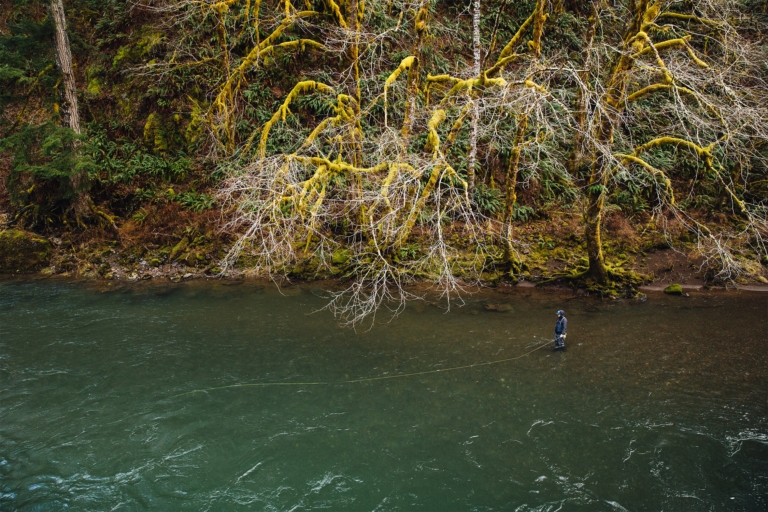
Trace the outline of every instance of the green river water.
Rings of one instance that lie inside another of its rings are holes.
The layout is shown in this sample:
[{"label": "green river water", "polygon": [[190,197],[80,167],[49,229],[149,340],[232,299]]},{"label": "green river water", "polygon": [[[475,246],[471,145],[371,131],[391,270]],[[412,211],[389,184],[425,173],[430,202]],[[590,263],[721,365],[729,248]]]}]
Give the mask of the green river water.
[{"label": "green river water", "polygon": [[[696,293],[689,297],[651,296],[647,302],[572,299],[561,293],[524,291],[477,293],[447,313],[436,305],[418,302],[393,321],[359,333],[338,326],[328,312],[314,312],[326,303],[319,286],[291,287],[279,294],[273,285],[208,283],[140,284],[109,289],[69,282],[0,280],[0,510],[43,511],[75,510],[436,511],[649,511],[768,510],[768,296],[752,292]],[[436,370],[519,357],[551,338],[557,309],[564,308],[569,319],[568,351],[537,350],[514,361],[410,377],[350,383],[344,381]],[[314,385],[216,387],[267,382],[310,382]]]}]

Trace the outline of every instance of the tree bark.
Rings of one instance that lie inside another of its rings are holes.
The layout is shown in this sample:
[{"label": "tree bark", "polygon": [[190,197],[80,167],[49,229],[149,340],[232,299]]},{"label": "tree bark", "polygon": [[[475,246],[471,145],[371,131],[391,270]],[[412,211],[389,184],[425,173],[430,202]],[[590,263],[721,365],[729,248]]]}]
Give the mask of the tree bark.
[{"label": "tree bark", "polygon": [[[62,75],[63,89],[61,93],[62,104],[60,109],[62,116],[62,124],[71,129],[79,135],[81,133],[76,84],[73,69],[71,51],[67,31],[66,19],[62,0],[51,0],[50,9],[55,25],[54,41],[56,65]],[[76,196],[72,205],[79,224],[81,222],[80,218],[85,215],[92,204],[86,188],[87,176],[83,171],[79,172],[73,169],[70,178],[70,184]],[[78,141],[75,141],[73,150],[77,151]]]},{"label": "tree bark", "polygon": [[593,165],[592,175],[587,190],[587,208],[584,216],[585,226],[585,235],[589,267],[588,272],[590,277],[599,283],[604,283],[608,277],[602,249],[601,232],[601,227],[608,172],[604,157],[600,154]]},{"label": "tree bark", "polygon": [[61,108],[63,124],[79,134],[81,133],[77,96],[77,90],[73,71],[71,50],[67,33],[67,25],[62,0],[54,0],[49,4],[55,27],[54,39],[56,64],[62,75],[63,88],[61,92],[62,104]]},{"label": "tree bark", "polygon": [[517,200],[516,189],[521,154],[528,123],[528,113],[521,113],[519,117],[513,146],[507,171],[505,187],[506,187],[505,209],[503,226],[504,232],[504,237],[505,261],[514,267],[512,241],[513,231],[514,209]]},{"label": "tree bark", "polygon": [[[618,123],[626,103],[627,76],[634,64],[631,48],[638,33],[642,30],[644,19],[652,4],[649,0],[637,0],[632,2],[633,12],[633,21],[625,33],[622,53],[615,62],[605,85],[605,112],[599,122],[593,143],[598,148],[611,147],[616,122]],[[600,284],[605,283],[608,277],[601,242],[601,223],[606,190],[611,171],[610,162],[605,154],[595,152],[587,189],[587,207],[584,215],[586,240],[589,264],[589,275]]]},{"label": "tree bark", "polygon": [[[470,101],[472,101],[471,122],[470,144],[467,167],[467,176],[468,194],[471,199],[474,194],[476,177],[475,174],[475,168],[477,156],[477,147],[479,127],[479,118],[480,114],[478,101],[473,97],[473,91],[469,90]],[[473,5],[474,9],[473,14],[473,54],[474,58],[473,67],[473,77],[479,78],[481,74],[481,48],[480,35],[481,5],[480,0],[474,0]]]},{"label": "tree bark", "polygon": [[412,53],[414,60],[409,69],[406,88],[407,92],[403,125],[401,131],[402,137],[405,139],[409,138],[416,109],[416,98],[418,94],[419,84],[419,69],[421,61],[427,28],[428,17],[429,13],[427,0],[423,0],[415,18],[414,27],[417,35],[415,45]]}]

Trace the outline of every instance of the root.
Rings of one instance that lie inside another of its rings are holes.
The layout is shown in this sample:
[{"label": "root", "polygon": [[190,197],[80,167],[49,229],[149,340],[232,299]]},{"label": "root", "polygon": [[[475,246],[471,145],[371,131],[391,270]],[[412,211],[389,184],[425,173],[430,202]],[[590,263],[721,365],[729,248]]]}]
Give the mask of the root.
[{"label": "root", "polygon": [[[100,219],[115,230],[117,231],[118,229],[115,222],[115,217],[110,215],[101,209],[96,206],[93,201],[89,199],[89,208],[91,212],[96,218]],[[77,220],[78,225],[84,226],[78,215]]]}]

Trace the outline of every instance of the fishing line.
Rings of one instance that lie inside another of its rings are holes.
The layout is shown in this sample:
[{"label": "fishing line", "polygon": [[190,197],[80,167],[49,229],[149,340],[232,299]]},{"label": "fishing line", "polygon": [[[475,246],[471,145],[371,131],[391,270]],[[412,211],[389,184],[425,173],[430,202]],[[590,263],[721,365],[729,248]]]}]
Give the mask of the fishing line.
[{"label": "fishing line", "polygon": [[550,344],[552,340],[547,340],[533,349],[519,356],[509,358],[454,367],[400,374],[364,378],[342,381],[279,382],[245,383],[241,383],[224,386],[194,390],[172,396],[169,398],[174,398],[191,394],[235,388],[252,387],[295,386],[307,386],[336,385],[360,383],[377,381],[418,376],[439,373],[444,373],[454,371],[498,364],[518,360]]}]

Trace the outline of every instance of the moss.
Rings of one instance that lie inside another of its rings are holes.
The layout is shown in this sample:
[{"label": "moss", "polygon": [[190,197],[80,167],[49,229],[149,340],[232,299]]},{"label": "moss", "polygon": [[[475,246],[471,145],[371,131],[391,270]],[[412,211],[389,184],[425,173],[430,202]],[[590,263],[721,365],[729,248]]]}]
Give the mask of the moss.
[{"label": "moss", "polygon": [[154,111],[148,116],[143,128],[143,135],[146,145],[156,152],[162,153],[176,150],[184,148],[186,144],[182,128],[184,122],[184,118],[178,115],[164,116]]},{"label": "moss", "polygon": [[0,273],[25,273],[38,271],[49,264],[52,250],[52,246],[49,241],[34,234],[20,230],[12,229],[0,232]]},{"label": "moss", "polygon": [[199,103],[191,98],[192,104],[191,118],[185,130],[184,135],[185,140],[190,144],[194,144],[203,139],[204,135],[205,123],[204,112]]},{"label": "moss", "polygon": [[116,53],[113,59],[112,64],[114,68],[118,68],[121,62],[126,59],[131,55],[132,45],[126,45],[119,48]]},{"label": "moss", "polygon": [[101,77],[104,71],[102,67],[94,64],[88,67],[86,71],[87,85],[87,89],[89,93],[95,96],[100,94],[104,83]]},{"label": "moss", "polygon": [[169,141],[170,138],[167,130],[160,117],[157,113],[151,113],[148,117],[144,127],[143,133],[146,144],[152,147],[154,151],[161,152],[168,151],[170,146]]},{"label": "moss", "polygon": [[185,237],[171,250],[169,258],[171,261],[177,258],[182,252],[186,250],[190,242],[188,237]]},{"label": "moss", "polygon": [[664,293],[672,295],[682,295],[683,291],[681,286],[678,284],[672,284],[665,288]]},{"label": "moss", "polygon": [[145,25],[139,30],[140,36],[135,42],[120,47],[117,51],[112,61],[112,66],[116,69],[123,65],[143,59],[149,60],[148,58],[154,51],[164,40],[164,36],[161,32],[157,32],[149,25]]},{"label": "moss", "polygon": [[332,255],[332,263],[335,265],[344,265],[349,261],[350,257],[350,251],[342,249],[337,249]]}]

